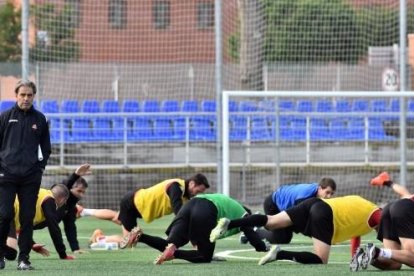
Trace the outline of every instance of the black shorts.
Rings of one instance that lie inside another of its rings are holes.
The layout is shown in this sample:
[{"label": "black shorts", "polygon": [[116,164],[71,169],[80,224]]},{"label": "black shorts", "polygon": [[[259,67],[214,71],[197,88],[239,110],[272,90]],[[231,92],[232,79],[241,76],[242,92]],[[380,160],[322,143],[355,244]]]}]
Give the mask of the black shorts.
[{"label": "black shorts", "polygon": [[405,238],[414,239],[414,201],[410,199],[401,199],[387,205],[383,210],[380,224],[377,237],[381,241],[385,239],[391,240],[400,243],[399,238]]},{"label": "black shorts", "polygon": [[118,217],[118,220],[120,220],[123,226],[127,231],[131,231],[132,229],[133,228],[137,226],[137,218],[142,218],[134,203],[134,197],[137,190],[134,191],[130,192],[129,192],[121,199],[120,204],[120,209]]},{"label": "black shorts", "polygon": [[210,231],[217,225],[217,216],[218,212],[216,206],[209,200],[202,198],[193,198],[182,206],[182,207],[168,228],[166,232],[169,241],[175,244],[179,247],[191,241],[195,245],[202,244],[209,240]]},{"label": "black shorts", "polygon": [[280,213],[280,211],[277,205],[273,202],[273,198],[272,197],[273,193],[271,194],[265,198],[263,205],[263,208],[266,215],[276,215],[276,214]]},{"label": "black shorts", "polygon": [[332,210],[329,205],[322,200],[318,198],[310,198],[293,207],[285,211],[293,222],[292,228],[294,232],[303,234],[310,237],[315,238],[329,245],[331,245],[334,230],[333,223],[333,215]]}]

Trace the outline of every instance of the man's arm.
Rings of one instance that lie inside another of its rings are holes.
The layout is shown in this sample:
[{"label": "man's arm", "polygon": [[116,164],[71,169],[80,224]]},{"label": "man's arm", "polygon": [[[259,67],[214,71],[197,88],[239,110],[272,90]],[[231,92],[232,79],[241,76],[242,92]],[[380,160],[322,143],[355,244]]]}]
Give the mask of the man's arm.
[{"label": "man's arm", "polygon": [[42,208],[47,224],[49,231],[49,233],[51,237],[56,250],[58,253],[60,258],[63,259],[67,259],[68,257],[66,253],[66,248],[63,242],[62,235],[59,225],[58,215],[56,209],[56,204],[54,199],[52,198],[47,198],[42,204]]},{"label": "man's arm", "polygon": [[78,240],[77,239],[77,229],[75,221],[76,221],[76,208],[71,206],[66,214],[63,219],[64,229],[67,239],[72,251],[76,251],[80,249]]},{"label": "man's arm", "polygon": [[167,191],[168,197],[169,195],[171,205],[174,213],[176,215],[181,208],[183,203],[182,200],[183,191],[181,190],[180,186],[177,182],[173,182],[168,188]]},{"label": "man's arm", "polygon": [[74,184],[80,177],[91,174],[90,168],[90,164],[86,163],[81,165],[74,171],[76,172],[73,173],[66,179],[65,184],[68,188],[70,190]]}]

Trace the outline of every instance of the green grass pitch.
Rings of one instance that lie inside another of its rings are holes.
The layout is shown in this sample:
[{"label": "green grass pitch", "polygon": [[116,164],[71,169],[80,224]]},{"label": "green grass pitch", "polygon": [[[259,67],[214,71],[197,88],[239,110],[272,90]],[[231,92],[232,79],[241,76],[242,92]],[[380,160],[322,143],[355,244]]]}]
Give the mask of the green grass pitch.
[{"label": "green grass pitch", "polygon": [[[31,261],[36,270],[24,272],[16,270],[16,261],[7,261],[5,270],[0,272],[6,275],[20,275],[28,273],[32,275],[97,275],[101,276],[107,275],[239,275],[259,276],[260,275],[347,275],[352,274],[349,270],[350,253],[349,255],[349,243],[344,243],[333,247],[329,265],[303,265],[291,262],[279,261],[262,266],[257,265],[258,260],[265,253],[257,253],[251,250],[250,245],[240,245],[237,236],[217,241],[215,254],[226,251],[229,256],[226,261],[218,261],[207,264],[192,264],[182,260],[174,260],[159,266],[153,264],[154,259],[158,256],[159,252],[141,243],[132,249],[109,251],[90,251],[85,254],[77,255],[77,259],[72,261],[60,260],[55,251],[47,230],[35,230],[34,238],[36,242],[44,243],[51,252],[50,257],[43,257],[34,252],[31,253]],[[79,240],[82,248],[87,248],[88,239],[94,229],[100,228],[107,234],[115,234],[120,233],[120,227],[110,222],[89,218],[80,218],[77,223]],[[148,224],[139,221],[140,225],[146,233],[163,236],[168,224],[173,216],[169,216]],[[310,239],[301,235],[295,235],[291,245],[282,246],[282,248],[302,251],[307,250],[312,250]],[[400,275],[413,275],[414,270],[403,266],[403,270],[391,273],[386,271],[382,273]],[[381,273],[377,269],[370,267],[367,271],[355,272],[362,275]],[[376,243],[374,234],[363,237],[363,242],[372,241]]]}]

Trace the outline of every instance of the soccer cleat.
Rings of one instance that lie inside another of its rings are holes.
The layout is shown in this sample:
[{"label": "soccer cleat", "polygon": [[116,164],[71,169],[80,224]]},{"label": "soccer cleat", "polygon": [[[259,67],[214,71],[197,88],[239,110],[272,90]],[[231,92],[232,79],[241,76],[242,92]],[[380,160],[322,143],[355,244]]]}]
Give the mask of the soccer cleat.
[{"label": "soccer cleat", "polygon": [[168,261],[174,259],[174,254],[177,249],[175,245],[171,243],[169,244],[168,244],[162,254],[161,254],[155,259],[154,264],[159,265],[160,265],[166,261]]},{"label": "soccer cleat", "polygon": [[19,261],[18,263],[17,270],[32,270],[35,268],[33,267],[32,267],[29,261]]},{"label": "soccer cleat", "polygon": [[241,233],[239,237],[239,240],[240,244],[247,244],[248,242],[248,240],[245,234],[243,233]]},{"label": "soccer cleat", "polygon": [[350,264],[350,270],[351,272],[355,272],[359,270],[360,269],[362,265],[362,261],[365,253],[364,249],[362,247],[358,247],[358,248],[353,256],[351,261]]},{"label": "soccer cleat", "polygon": [[5,258],[0,258],[0,269],[4,269],[5,267]]},{"label": "soccer cleat", "polygon": [[280,251],[281,250],[279,245],[273,245],[267,254],[259,260],[258,265],[263,265],[270,262],[276,261],[277,257],[277,256]]},{"label": "soccer cleat", "polygon": [[371,178],[370,184],[374,186],[382,186],[386,185],[388,186],[392,184],[392,180],[390,178],[389,174],[386,172],[382,172],[376,177],[372,179]]},{"label": "soccer cleat", "polygon": [[142,229],[138,226],[136,226],[126,235],[120,243],[119,246],[119,248],[124,249],[128,247],[129,248],[134,247],[137,243],[139,240],[139,239],[143,233]]},{"label": "soccer cleat", "polygon": [[379,253],[379,248],[377,248],[374,244],[370,243],[366,244],[365,253],[362,257],[361,265],[362,269],[366,270],[369,264],[370,264],[378,257]]},{"label": "soccer cleat", "polygon": [[100,229],[96,229],[93,233],[89,240],[89,244],[90,244],[98,242],[99,238],[104,236],[104,234],[102,230]]},{"label": "soccer cleat", "polygon": [[218,222],[215,228],[213,229],[212,230],[210,234],[210,242],[214,242],[218,239],[227,231],[230,220],[226,218],[221,218]]}]

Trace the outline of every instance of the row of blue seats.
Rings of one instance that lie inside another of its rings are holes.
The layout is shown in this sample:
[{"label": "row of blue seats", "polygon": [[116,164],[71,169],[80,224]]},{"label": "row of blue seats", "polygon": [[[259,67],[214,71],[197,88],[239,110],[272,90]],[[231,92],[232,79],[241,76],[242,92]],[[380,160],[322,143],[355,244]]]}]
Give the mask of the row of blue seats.
[{"label": "row of blue seats", "polygon": [[[77,118],[49,118],[52,143],[62,142],[85,142],[94,141],[98,142],[115,141],[120,142],[125,141],[174,141],[183,142],[187,140],[191,142],[200,141],[216,141],[217,129],[216,117],[212,115],[185,116],[154,116],[133,116],[126,118],[117,117]],[[393,140],[395,137],[387,135],[383,127],[385,119],[374,117],[365,118],[361,117],[348,117],[328,119],[324,118],[312,118],[308,120],[305,116],[281,116],[277,121],[275,117],[261,116],[231,115],[229,122],[229,137],[231,141],[275,141],[277,136],[283,141],[305,141],[309,134],[309,139],[313,141],[362,141],[366,139],[373,141]]]},{"label": "row of blue seats", "polygon": [[[152,99],[143,101],[133,100],[125,100],[121,102],[113,100],[86,100],[82,101],[74,100],[64,100],[60,102],[56,100],[42,100],[40,103],[40,109],[45,113],[76,113],[80,112],[93,113],[106,112],[110,113],[119,112],[216,112],[216,103],[214,99],[200,100],[185,100],[181,101],[175,100],[167,100],[161,101]],[[278,105],[281,112],[347,112],[398,112],[400,109],[400,103],[398,98],[389,100],[385,99],[374,99],[370,100],[366,99],[342,99],[334,101],[322,99],[318,100],[300,99],[294,100],[282,99],[278,101]],[[234,112],[274,111],[276,106],[274,100],[251,101],[253,100],[243,100],[239,101],[230,101],[229,106],[229,111]],[[0,112],[8,108],[16,102],[14,101],[0,101]],[[414,112],[414,99],[408,101],[407,106],[408,111]]]}]

